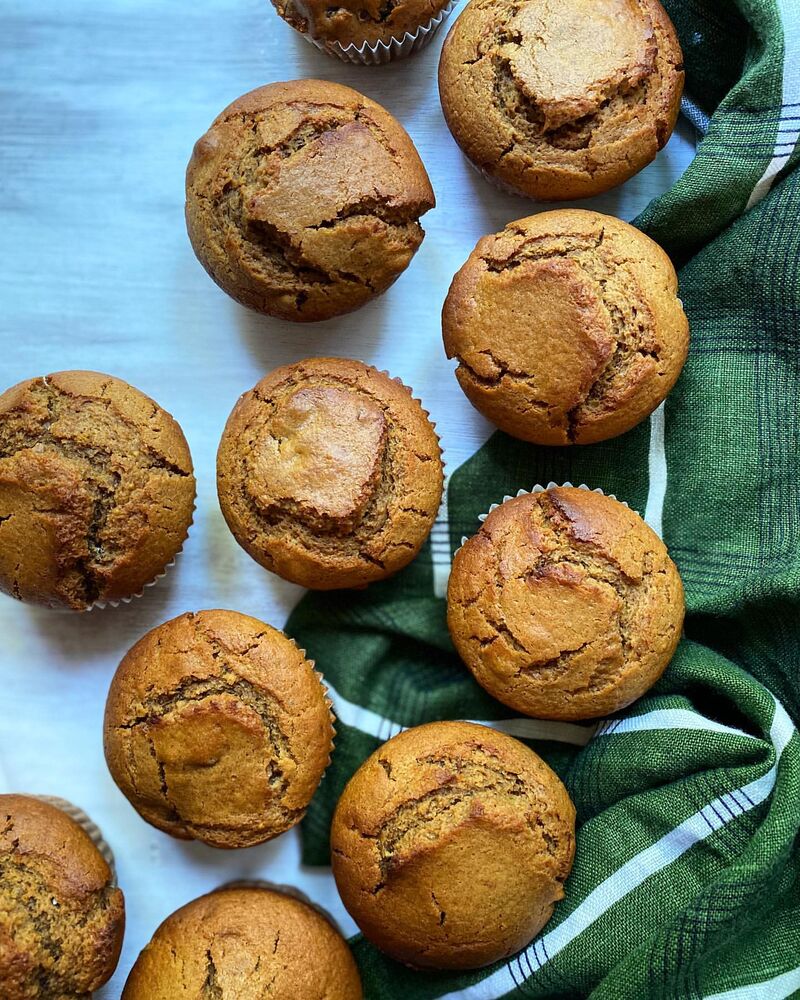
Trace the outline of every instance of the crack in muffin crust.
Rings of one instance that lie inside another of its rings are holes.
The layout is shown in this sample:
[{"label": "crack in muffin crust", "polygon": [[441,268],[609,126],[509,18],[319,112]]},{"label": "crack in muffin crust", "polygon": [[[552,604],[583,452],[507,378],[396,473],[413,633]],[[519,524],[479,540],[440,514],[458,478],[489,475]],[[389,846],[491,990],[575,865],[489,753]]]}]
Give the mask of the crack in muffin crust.
[{"label": "crack in muffin crust", "polygon": [[545,200],[570,199],[598,194],[630,177],[650,161],[669,138],[676,121],[683,84],[682,56],[674,29],[658,0],[583,0],[567,5],[548,0],[472,0],[451,30],[443,49],[439,78],[442,101],[448,126],[462,149],[486,175],[524,195]]},{"label": "crack in muffin crust", "polygon": [[0,795],[0,936],[4,940],[0,965],[0,992],[3,996],[26,998],[30,1000],[81,1000],[108,980],[117,964],[124,925],[124,906],[121,891],[112,884],[111,870],[85,832],[57,807],[25,795]]},{"label": "crack in muffin crust", "polygon": [[146,820],[176,837],[199,839],[218,847],[240,847],[260,843],[283,832],[301,819],[328,763],[333,736],[332,717],[323,687],[312,666],[290,639],[263,623],[232,611],[187,613],[149,632],[124,658],[113,680],[107,703],[104,740],[106,756],[114,781]]},{"label": "crack in muffin crust", "polygon": [[425,235],[417,219],[435,203],[430,184],[415,148],[401,126],[379,105],[341,85],[308,80],[267,86],[243,96],[220,115],[196,145],[187,173],[187,224],[194,249],[207,271],[221,287],[244,305],[287,319],[310,322],[347,312],[386,290],[408,264]]},{"label": "crack in muffin crust", "polygon": [[448,594],[448,624],[457,650],[480,684],[502,702],[527,714],[542,718],[581,719],[604,715],[630,704],[654,683],[666,667],[679,641],[683,616],[683,593],[678,573],[659,538],[634,513],[610,498],[571,488],[557,488],[507,501],[488,516],[483,528],[456,554]]},{"label": "crack in muffin crust", "polygon": [[0,586],[19,598],[83,609],[99,601],[131,596],[160,573],[181,547],[191,521],[194,490],[191,457],[179,426],[157,404],[120,380],[94,373],[66,372],[19,384],[0,396]]},{"label": "crack in muffin crust", "polygon": [[[268,529],[296,533],[297,539],[311,551],[328,543],[332,546],[344,545],[350,553],[373,561],[381,566],[381,559],[365,551],[364,546],[376,532],[381,530],[388,515],[388,501],[393,485],[393,459],[398,443],[387,431],[385,446],[381,454],[381,461],[369,485],[370,499],[361,516],[350,521],[345,521],[339,529],[337,521],[332,521],[322,514],[300,511],[290,498],[279,498],[266,510],[260,506],[257,499],[248,491],[248,503],[251,511],[261,524]],[[297,390],[310,384],[322,388],[334,386],[346,388],[376,403],[388,417],[389,407],[378,395],[345,378],[326,377],[315,380],[300,380],[287,383],[285,392],[278,392],[269,398],[259,397],[271,410],[249,426],[253,433],[246,440],[251,449],[255,447],[260,436],[265,433],[274,438],[269,428],[271,419],[282,403]],[[253,478],[253,470],[245,458],[246,471],[243,476],[248,481]],[[416,511],[425,518],[429,513]],[[298,516],[302,519],[300,524],[294,523]],[[415,508],[405,507],[411,513]]]},{"label": "crack in muffin crust", "polygon": [[223,514],[238,541],[262,566],[314,588],[359,585],[395,572],[417,554],[429,532],[441,498],[442,474],[438,441],[426,414],[407,388],[362,363],[331,359],[313,359],[274,371],[238,402],[220,443],[218,458],[218,487]]},{"label": "crack in muffin crust", "polygon": [[[277,724],[271,701],[256,686],[237,676],[233,670],[224,667],[219,679],[189,681],[144,703],[145,713],[120,723],[118,729],[131,729],[141,725],[147,729],[166,717],[189,706],[204,705],[211,709],[215,706],[214,695],[226,695],[252,710],[260,719],[272,751],[267,762],[268,782],[273,794],[280,797],[286,790],[288,779],[281,765],[281,760],[288,757],[295,765],[297,761],[285,735]],[[172,821],[184,822],[179,810],[172,804],[163,762],[151,740],[154,757],[159,768],[165,809]],[[208,823],[188,823],[190,827],[197,829],[238,829],[238,824]],[[291,820],[306,810],[289,810]]]},{"label": "crack in muffin crust", "polygon": [[172,913],[157,929],[132,968],[120,1000],[175,1000],[176,996],[217,1000],[228,997],[267,998],[296,998],[304,1000],[363,1000],[357,967],[348,946],[326,916],[313,905],[265,885],[241,886],[229,885],[194,900]]},{"label": "crack in muffin crust", "polygon": [[584,210],[558,210],[510,223],[502,232],[482,239],[454,278],[443,309],[443,334],[446,354],[458,360],[457,379],[473,405],[498,426],[514,436],[542,444],[582,444],[607,439],[630,429],[652,412],[672,388],[679,375],[688,351],[688,326],[677,292],[677,279],[669,258],[648,237],[622,221]]},{"label": "crack in muffin crust", "polygon": [[[385,880],[396,866],[404,864],[424,826],[435,826],[440,836],[455,829],[470,817],[476,801],[482,802],[480,808],[509,796],[524,799],[525,805],[524,820],[533,828],[542,824],[541,813],[548,810],[543,788],[528,784],[519,773],[499,765],[494,757],[475,744],[468,758],[461,758],[445,751],[424,755],[416,759],[419,766],[437,768],[443,773],[445,784],[404,800],[383,818],[376,832],[362,833],[363,837],[376,840],[382,881],[370,891],[375,894],[386,886]],[[559,837],[556,832],[549,838],[548,851],[552,854],[558,853]],[[567,872],[561,872],[555,877],[563,882]]]},{"label": "crack in muffin crust", "polygon": [[307,226],[300,232],[284,229],[267,219],[254,218],[247,209],[258,197],[271,172],[269,159],[275,157],[284,162],[298,155],[310,145],[318,145],[324,136],[352,124],[363,124],[392,157],[397,157],[397,151],[389,146],[384,135],[362,110],[346,116],[336,106],[305,104],[290,101],[290,106],[311,120],[299,128],[282,142],[270,147],[259,145],[259,128],[264,122],[265,114],[242,116],[251,127],[252,137],[245,136],[239,149],[239,160],[231,169],[223,189],[210,199],[217,216],[225,220],[225,240],[234,240],[240,235],[250,244],[254,258],[263,253],[267,259],[260,262],[261,273],[267,279],[272,266],[283,271],[290,282],[295,276],[306,285],[297,294],[309,294],[315,285],[329,285],[342,281],[364,286],[371,292],[381,292],[368,274],[359,274],[318,264],[303,251],[303,231],[335,227],[353,220],[381,221],[397,240],[406,244],[412,253],[419,247],[423,234],[417,220],[430,206],[426,202],[388,205],[373,197],[363,196],[340,208],[328,218]]},{"label": "crack in muffin crust", "polygon": [[564,788],[544,762],[514,739],[473,723],[443,722],[414,727],[385,743],[359,768],[346,787],[338,803],[331,828],[332,865],[340,895],[365,936],[392,957],[418,968],[475,968],[517,951],[541,929],[564,890],[574,851],[574,809]]}]

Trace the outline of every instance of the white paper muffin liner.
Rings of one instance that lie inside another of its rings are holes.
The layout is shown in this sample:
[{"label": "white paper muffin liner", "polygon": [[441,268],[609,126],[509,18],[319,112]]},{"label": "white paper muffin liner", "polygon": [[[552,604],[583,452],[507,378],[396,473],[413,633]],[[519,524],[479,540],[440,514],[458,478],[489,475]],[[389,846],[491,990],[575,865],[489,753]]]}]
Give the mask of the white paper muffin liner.
[{"label": "white paper muffin liner", "polygon": [[[545,486],[538,484],[534,486],[529,490],[521,489],[514,495],[505,495],[500,502],[493,503],[486,512],[478,516],[478,520],[483,524],[491,513],[504,503],[517,497],[525,495],[542,493],[554,488],[575,488],[588,492],[593,492],[607,497],[620,503],[630,509],[627,502],[619,500],[614,494],[606,493],[600,488],[592,488],[585,484],[575,485],[569,481],[558,483],[551,481]],[[468,540],[468,536],[462,536],[458,552]]]},{"label": "white paper muffin liner", "polygon": [[384,370],[379,372],[404,388],[409,394],[412,400],[419,405],[423,413],[431,426],[439,448],[439,455],[442,473],[442,495],[429,531],[420,548],[430,539],[437,519],[440,515],[442,507],[446,502],[447,479],[445,453],[435,421],[431,419],[430,413],[419,398],[413,395],[413,390],[397,376],[391,376],[388,371]]},{"label": "white paper muffin liner", "polygon": [[402,36],[391,37],[388,42],[381,40],[371,43],[366,41],[359,45],[352,43],[345,46],[338,42],[324,41],[315,38],[305,31],[301,33],[308,42],[327,54],[346,62],[363,65],[380,65],[409,56],[425,47],[430,41],[457,4],[458,0],[451,0],[432,18],[425,24],[418,27],[413,33],[407,32]]},{"label": "white paper muffin liner", "polygon": [[420,407],[432,428],[438,445],[442,476],[442,490],[439,503],[426,538],[430,543],[430,553],[434,592],[435,596],[441,597],[445,596],[447,579],[449,575],[451,559],[449,541],[448,512],[448,478],[445,453],[436,423],[420,399],[413,395],[413,390],[398,377],[393,377],[385,370],[380,373],[385,375],[403,387]]},{"label": "white paper muffin liner", "polygon": [[115,888],[117,885],[117,877],[114,856],[100,829],[83,810],[63,798],[55,796],[35,795],[34,798],[54,806],[66,814],[72,819],[84,830],[109,866],[111,873],[111,883]]},{"label": "white paper muffin liner", "polygon": [[430,413],[425,407],[421,399],[413,395],[413,389],[404,383],[400,377],[391,375],[387,370],[380,370],[379,373],[385,376],[399,385],[407,391],[413,402],[417,403],[428,421],[432,428],[438,444],[440,455],[440,462],[442,466],[443,476],[445,467],[444,451],[436,423],[431,417]]},{"label": "white paper muffin liner", "polygon": [[[280,630],[282,635],[290,641],[310,665],[323,690],[324,701],[329,713],[332,731],[331,738],[331,744],[328,758],[320,778],[320,785],[331,762],[337,734],[336,728],[337,718],[334,711],[334,707],[323,675],[316,667],[315,661],[309,657],[305,649],[301,648],[295,639]],[[316,788],[314,794],[316,794]]]}]

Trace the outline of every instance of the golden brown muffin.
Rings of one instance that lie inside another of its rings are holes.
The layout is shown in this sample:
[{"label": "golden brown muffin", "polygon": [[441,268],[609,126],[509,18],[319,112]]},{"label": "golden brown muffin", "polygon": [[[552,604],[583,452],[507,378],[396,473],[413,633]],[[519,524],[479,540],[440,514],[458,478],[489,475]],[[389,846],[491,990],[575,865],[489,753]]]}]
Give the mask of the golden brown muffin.
[{"label": "golden brown muffin", "polygon": [[522,742],[483,726],[462,722],[435,722],[405,731],[380,747],[359,769],[344,790],[333,818],[331,837],[333,871],[342,900],[366,937],[387,954],[414,967],[476,968],[506,957],[528,944],[550,918],[554,903],[564,896],[563,884],[571,869],[575,846],[575,810],[563,784],[547,765]]},{"label": "golden brown muffin", "polygon": [[423,165],[407,133],[385,109],[352,89],[328,81],[304,80],[266,85],[237,99],[220,114],[194,148],[186,179],[186,221],[194,251],[212,278],[240,304],[293,322],[322,320],[354,310],[389,287],[409,263],[425,235],[417,219],[434,205],[433,191]]},{"label": "golden brown muffin", "polygon": [[314,589],[357,587],[385,578],[411,562],[430,532],[441,498],[443,477],[439,443],[426,413],[403,384],[357,361],[318,357],[275,369],[239,400],[226,425],[217,457],[218,491],[223,514],[236,539],[257,562],[286,579]]},{"label": "golden brown muffin", "polygon": [[677,294],[677,279],[671,261],[656,243],[625,222],[591,211],[558,209],[510,223],[503,232],[482,238],[453,281],[442,312],[445,353],[458,359],[456,374],[464,392],[475,407],[501,429],[521,439],[548,445],[586,444],[610,438],[629,430],[652,412],[672,388],[684,364],[688,348],[688,324]]},{"label": "golden brown muffin", "polygon": [[182,547],[192,518],[195,484],[188,445],[177,422],[151,399],[118,378],[93,372],[66,371],[20,383],[0,395],[0,589],[24,601],[83,610],[98,602],[118,601],[136,594],[161,573]]},{"label": "golden brown muffin", "polygon": [[439,71],[440,96],[448,127],[466,155],[489,177],[518,193],[542,200],[562,200],[593,196],[624,182],[648,164],[666,143],[676,123],[684,79],[681,50],[673,27],[659,0],[472,0],[453,26],[444,44]]},{"label": "golden brown muffin", "polygon": [[88,996],[108,981],[117,967],[124,931],[124,903],[122,891],[113,884],[111,869],[86,832],[60,808],[28,795],[0,794],[0,996],[5,1000],[74,1000]]},{"label": "golden brown muffin", "polygon": [[223,888],[190,902],[165,919],[133,966],[122,994],[122,1000],[205,1000],[216,998],[238,1000],[361,1000],[362,992],[358,971],[351,953],[343,938],[315,908],[283,893],[264,888]]},{"label": "golden brown muffin", "polygon": [[577,720],[605,715],[623,708],[642,696],[660,677],[672,657],[680,637],[684,613],[683,590],[679,574],[662,541],[637,514],[609,496],[572,487],[559,487],[507,500],[490,513],[478,534],[467,540],[455,557],[447,590],[448,624],[455,647],[477,680],[493,697],[522,713],[539,718]]},{"label": "golden brown muffin", "polygon": [[325,690],[312,665],[289,637],[259,620],[232,611],[212,610],[182,615],[150,631],[125,655],[113,679],[106,704],[104,739],[106,759],[114,781],[144,819],[174,837],[199,840],[220,848],[247,847],[278,836],[301,820],[329,762],[333,736],[332,717]]},{"label": "golden brown muffin", "polygon": [[337,43],[342,46],[359,45],[363,43],[390,42],[393,38],[402,39],[407,32],[413,34],[420,26],[428,24],[447,4],[450,0],[400,0],[396,3],[387,4],[377,0],[344,0],[343,5],[333,6],[326,0],[271,0],[279,15],[298,31],[324,43]]}]

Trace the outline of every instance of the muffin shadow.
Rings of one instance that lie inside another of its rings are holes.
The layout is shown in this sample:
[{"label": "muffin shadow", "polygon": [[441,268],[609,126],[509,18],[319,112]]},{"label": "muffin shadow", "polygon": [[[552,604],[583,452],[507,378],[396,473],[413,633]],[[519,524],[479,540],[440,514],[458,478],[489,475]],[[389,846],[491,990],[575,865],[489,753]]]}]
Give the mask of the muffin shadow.
[{"label": "muffin shadow", "polygon": [[[208,874],[213,888],[218,888],[233,881],[265,880],[265,872],[280,871],[278,863],[284,835],[280,837],[253,846],[238,848],[233,851],[221,850],[197,840],[180,840],[172,838],[172,844],[194,867]],[[235,874],[232,874],[231,858],[236,859]],[[280,882],[279,875],[274,881]]]},{"label": "muffin shadow", "polygon": [[646,203],[644,196],[639,196],[638,191],[642,184],[642,173],[606,193],[592,197],[565,201],[542,201],[505,191],[491,180],[483,176],[465,155],[461,154],[467,182],[473,195],[472,206],[474,213],[481,221],[481,231],[487,234],[498,231],[513,221],[542,213],[569,208],[580,208],[597,211],[622,219],[626,216],[625,208],[631,204]]},{"label": "muffin shadow", "polygon": [[276,608],[273,616],[278,620],[268,622],[276,627],[281,627],[286,617],[304,593],[303,588],[282,579],[253,560],[237,542],[225,521],[215,496],[215,509],[208,511],[208,525],[203,544],[205,549],[204,560],[213,585],[216,604],[223,608],[234,608],[242,589],[243,580],[249,597],[248,603],[257,613],[271,604]]},{"label": "muffin shadow", "polygon": [[46,644],[55,650],[57,657],[71,665],[79,663],[98,653],[107,653],[113,658],[120,649],[126,649],[157,621],[165,619],[172,597],[173,573],[169,570],[167,576],[151,588],[147,588],[141,598],[135,598],[116,607],[95,608],[87,612],[73,612],[30,605],[22,605],[29,625],[39,633]]},{"label": "muffin shadow", "polygon": [[481,233],[490,233],[501,229],[509,222],[540,211],[547,211],[554,203],[535,202],[531,199],[505,191],[483,176],[462,152],[460,159],[466,181],[472,195],[471,204],[473,212],[481,221]]},{"label": "muffin shadow", "polygon": [[283,364],[295,362],[309,357],[328,356],[347,357],[368,362],[377,350],[389,327],[388,313],[391,303],[387,293],[368,303],[355,312],[339,317],[312,323],[295,323],[266,316],[237,305],[235,319],[246,346],[261,370],[266,373]]},{"label": "muffin shadow", "polygon": [[[274,839],[263,843],[230,851],[216,848],[196,840],[180,840],[169,838],[172,844],[194,868],[208,875],[210,888],[214,889],[240,881],[266,882],[274,886],[288,885],[296,879],[292,873],[299,873],[307,887],[310,882],[319,882],[319,891],[313,894],[318,898],[323,896],[330,883],[331,873],[329,866],[317,867],[298,862],[287,867],[286,858],[287,848],[300,851],[300,833],[297,827]],[[297,845],[289,845],[289,841],[297,839]]]}]

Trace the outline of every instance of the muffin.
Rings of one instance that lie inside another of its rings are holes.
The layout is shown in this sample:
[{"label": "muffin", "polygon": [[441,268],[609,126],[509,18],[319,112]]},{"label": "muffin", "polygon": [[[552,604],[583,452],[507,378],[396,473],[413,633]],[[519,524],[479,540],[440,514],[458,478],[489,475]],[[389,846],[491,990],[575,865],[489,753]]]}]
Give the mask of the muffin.
[{"label": "muffin", "polygon": [[266,85],[237,99],[220,114],[194,148],[186,177],[186,217],[189,236],[200,262],[221,288],[243,305],[270,315],[298,322],[322,320],[354,310],[387,289],[409,264],[425,235],[417,219],[435,204],[427,173],[408,134],[384,108],[348,87],[314,79]]},{"label": "muffin", "polygon": [[585,210],[557,210],[512,222],[500,233],[482,238],[453,281],[442,312],[446,356],[458,359],[457,379],[472,404],[501,429],[518,438],[544,445],[584,444],[604,440],[629,430],[652,412],[672,388],[684,364],[688,348],[688,324],[678,297],[675,270],[663,250],[637,229],[617,219]]},{"label": "muffin", "polygon": [[472,0],[453,26],[443,48],[439,71],[440,96],[447,124],[460,148],[489,178],[517,193],[545,201],[591,197],[622,183],[650,163],[669,138],[677,120],[684,79],[681,51],[673,26],[658,0],[572,0],[568,3],[552,3],[547,0]]},{"label": "muffin", "polygon": [[320,676],[291,639],[259,620],[232,611],[214,610],[184,614],[148,632],[124,657],[112,681],[105,712],[104,749],[111,776],[143,819],[174,837],[200,840],[214,847],[233,848],[251,846],[276,837],[301,820],[329,762],[333,736],[332,714]]},{"label": "muffin", "polygon": [[226,425],[217,456],[218,491],[223,514],[236,539],[257,562],[286,579],[314,590],[362,586],[395,573],[415,557],[429,534],[441,500],[443,477],[438,439],[426,413],[403,384],[357,361],[318,357],[275,369],[239,400]]},{"label": "muffin", "polygon": [[551,917],[554,903],[564,896],[563,884],[571,869],[575,845],[575,810],[561,781],[537,755],[515,739],[480,725],[462,722],[437,722],[406,730],[380,747],[359,769],[344,790],[333,818],[331,837],[333,871],[342,900],[367,939],[394,958],[415,967],[473,969],[507,957],[528,944]]},{"label": "muffin", "polygon": [[327,53],[348,62],[367,64],[380,64],[412,54],[428,43],[454,5],[454,0],[400,0],[395,5],[347,0],[344,5],[335,7],[318,0],[272,0],[278,14],[309,41]]},{"label": "muffin", "polygon": [[117,378],[93,372],[69,370],[20,383],[0,395],[0,589],[20,600],[84,611],[95,604],[123,600],[137,594],[162,573],[181,548],[192,519],[195,484],[188,445],[178,424],[149,397]]},{"label": "muffin", "polygon": [[124,904],[122,892],[114,885],[110,867],[83,828],[57,806],[27,795],[0,794],[0,995],[5,1000],[72,1000],[77,997],[87,997],[109,980],[117,966],[124,932]]},{"label": "muffin", "polygon": [[160,926],[131,969],[121,1000],[200,1000],[217,997],[251,1000],[361,1000],[362,992],[358,971],[347,944],[326,918],[314,908],[288,895],[263,888],[224,888],[194,900],[170,915]]},{"label": "muffin", "polygon": [[458,652],[477,680],[492,696],[520,713],[544,719],[578,720],[607,715],[625,707],[643,695],[663,673],[679,642],[684,614],[683,590],[679,574],[663,543],[638,515],[621,503],[598,492],[570,487],[556,487],[507,500],[489,514],[478,534],[466,541],[454,558],[447,594],[448,629]]}]

